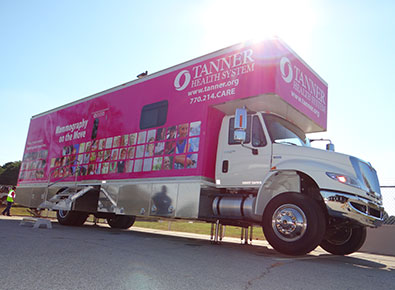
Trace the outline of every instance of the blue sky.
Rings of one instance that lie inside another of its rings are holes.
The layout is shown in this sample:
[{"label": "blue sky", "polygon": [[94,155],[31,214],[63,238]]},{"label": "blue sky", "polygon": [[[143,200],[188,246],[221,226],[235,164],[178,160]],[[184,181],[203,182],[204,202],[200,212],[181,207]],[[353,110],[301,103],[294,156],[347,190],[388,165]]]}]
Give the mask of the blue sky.
[{"label": "blue sky", "polygon": [[393,15],[395,8],[395,1],[386,0],[370,1],[311,0],[291,1],[242,0],[164,1],[147,0],[143,1],[100,1],[0,0],[0,80],[1,120],[0,164],[21,159],[31,116],[135,79],[136,75],[146,70],[151,73],[248,39],[277,35],[298,53],[329,85],[328,100],[328,131],[321,136],[331,138],[336,146],[336,151],[357,156],[372,163],[378,172],[382,185],[395,185],[395,99],[392,86],[395,81],[395,21]]}]

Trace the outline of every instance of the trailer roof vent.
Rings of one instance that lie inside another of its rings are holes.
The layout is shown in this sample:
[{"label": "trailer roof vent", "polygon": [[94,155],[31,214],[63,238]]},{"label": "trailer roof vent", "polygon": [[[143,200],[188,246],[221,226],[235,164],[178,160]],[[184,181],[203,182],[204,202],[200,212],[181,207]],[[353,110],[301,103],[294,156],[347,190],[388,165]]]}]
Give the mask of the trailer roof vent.
[{"label": "trailer roof vent", "polygon": [[144,71],[146,72],[141,73],[138,75],[137,76],[138,80],[139,79],[143,78],[148,75],[148,71]]}]

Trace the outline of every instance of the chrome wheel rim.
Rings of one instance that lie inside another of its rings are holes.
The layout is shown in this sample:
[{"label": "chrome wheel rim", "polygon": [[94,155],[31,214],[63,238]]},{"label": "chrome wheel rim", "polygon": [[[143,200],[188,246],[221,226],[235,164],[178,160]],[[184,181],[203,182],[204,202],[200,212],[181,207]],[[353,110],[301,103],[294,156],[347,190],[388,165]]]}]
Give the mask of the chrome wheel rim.
[{"label": "chrome wheel rim", "polygon": [[68,212],[68,211],[63,210],[59,210],[58,212],[60,217],[63,218],[65,218],[67,216]]},{"label": "chrome wheel rim", "polygon": [[302,209],[295,205],[291,204],[286,204],[279,207],[274,213],[272,217],[272,226],[273,230],[277,237],[284,241],[289,242],[295,241],[301,238],[304,234],[307,228],[307,219]]}]

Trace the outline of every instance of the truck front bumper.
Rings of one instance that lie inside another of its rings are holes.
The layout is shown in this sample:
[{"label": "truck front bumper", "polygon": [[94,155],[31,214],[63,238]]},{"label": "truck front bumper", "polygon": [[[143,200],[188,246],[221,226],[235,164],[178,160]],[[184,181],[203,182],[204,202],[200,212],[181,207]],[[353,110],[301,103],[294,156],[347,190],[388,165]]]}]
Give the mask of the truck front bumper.
[{"label": "truck front bumper", "polygon": [[328,210],[329,215],[334,217],[338,217],[347,218],[351,220],[355,221],[365,226],[372,227],[376,227],[380,226],[383,222],[383,218],[384,208],[380,205],[369,200],[358,196],[343,193],[324,190],[320,191]]}]

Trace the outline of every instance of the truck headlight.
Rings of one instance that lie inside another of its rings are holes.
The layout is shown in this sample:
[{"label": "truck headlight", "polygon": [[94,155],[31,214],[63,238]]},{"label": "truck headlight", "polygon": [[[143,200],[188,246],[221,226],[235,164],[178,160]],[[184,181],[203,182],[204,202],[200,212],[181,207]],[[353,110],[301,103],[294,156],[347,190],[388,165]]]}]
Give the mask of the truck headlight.
[{"label": "truck headlight", "polygon": [[327,176],[334,180],[336,180],[341,183],[345,184],[359,188],[361,188],[360,184],[359,183],[355,178],[342,174],[334,173],[330,172],[326,172]]}]

